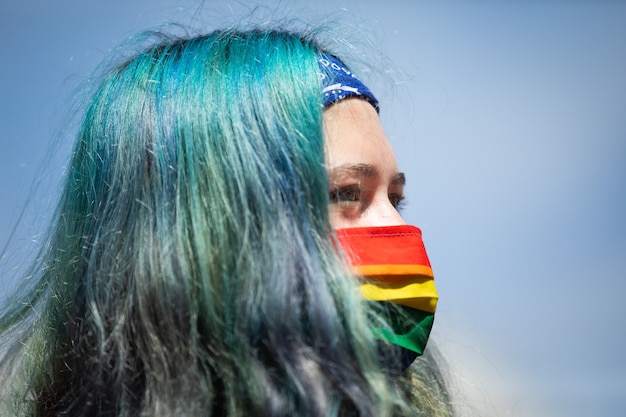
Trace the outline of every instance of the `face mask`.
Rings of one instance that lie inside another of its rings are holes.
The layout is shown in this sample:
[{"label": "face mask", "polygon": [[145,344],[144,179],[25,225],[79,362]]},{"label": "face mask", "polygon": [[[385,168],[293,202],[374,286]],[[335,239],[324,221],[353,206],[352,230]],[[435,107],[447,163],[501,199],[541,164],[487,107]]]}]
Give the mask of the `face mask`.
[{"label": "face mask", "polygon": [[415,357],[423,353],[432,327],[438,297],[434,283],[434,278],[421,236],[421,230],[415,226],[402,225],[386,227],[369,227],[337,229],[336,234],[340,244],[351,264],[355,274],[364,280],[360,288],[366,298],[375,302],[388,303],[389,327],[374,330],[377,337],[402,348],[402,362],[407,367]]}]

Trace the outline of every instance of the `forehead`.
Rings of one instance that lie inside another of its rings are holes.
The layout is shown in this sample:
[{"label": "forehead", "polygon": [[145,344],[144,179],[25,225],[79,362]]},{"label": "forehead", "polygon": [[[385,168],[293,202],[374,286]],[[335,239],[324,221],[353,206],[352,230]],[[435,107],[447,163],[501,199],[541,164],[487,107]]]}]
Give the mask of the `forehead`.
[{"label": "forehead", "polygon": [[385,174],[397,172],[397,163],[395,155],[387,137],[384,132],[377,113],[367,101],[356,98],[349,98],[332,105],[324,111],[324,126],[326,157],[329,170],[342,165],[367,164],[372,165]]}]

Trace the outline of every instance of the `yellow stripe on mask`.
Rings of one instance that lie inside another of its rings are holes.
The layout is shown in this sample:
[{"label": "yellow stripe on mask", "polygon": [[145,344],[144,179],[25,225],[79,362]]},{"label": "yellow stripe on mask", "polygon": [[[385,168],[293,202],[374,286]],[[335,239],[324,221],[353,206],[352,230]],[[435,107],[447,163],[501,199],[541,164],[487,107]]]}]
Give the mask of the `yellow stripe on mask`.
[{"label": "yellow stripe on mask", "polygon": [[409,284],[404,280],[396,283],[387,281],[383,283],[363,283],[360,288],[362,293],[367,299],[375,301],[389,301],[409,307],[431,313],[435,312],[438,299],[438,296],[433,279],[425,279],[416,283],[414,278]]}]

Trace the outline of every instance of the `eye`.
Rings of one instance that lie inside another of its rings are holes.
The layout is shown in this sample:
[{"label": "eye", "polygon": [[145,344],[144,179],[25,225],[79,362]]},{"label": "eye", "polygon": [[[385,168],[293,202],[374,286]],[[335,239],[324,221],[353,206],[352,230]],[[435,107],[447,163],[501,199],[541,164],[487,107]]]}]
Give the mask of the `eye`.
[{"label": "eye", "polygon": [[403,204],[402,204],[405,197],[403,195],[399,194],[389,194],[388,196],[390,203],[391,201],[392,206],[398,210],[402,207]]},{"label": "eye", "polygon": [[329,193],[329,197],[331,204],[337,204],[344,203],[357,202],[361,201],[361,188],[357,185],[350,186],[331,190]]}]

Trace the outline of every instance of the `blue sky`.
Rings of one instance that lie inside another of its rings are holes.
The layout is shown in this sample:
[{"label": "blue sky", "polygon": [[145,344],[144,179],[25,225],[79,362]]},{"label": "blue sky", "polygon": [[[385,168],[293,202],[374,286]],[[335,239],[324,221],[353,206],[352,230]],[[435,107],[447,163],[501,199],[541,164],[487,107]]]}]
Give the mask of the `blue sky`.
[{"label": "blue sky", "polygon": [[[485,362],[468,373],[485,385],[515,385],[516,379],[536,388],[519,390],[520,402],[551,400],[568,415],[619,416],[626,412],[626,323],[626,283],[626,3],[615,1],[456,1],[317,1],[313,7],[308,1],[212,2],[181,1],[115,0],[106,2],[25,0],[0,4],[0,42],[3,57],[0,69],[0,246],[9,242],[1,265],[0,293],[7,294],[13,273],[33,251],[45,225],[69,151],[72,129],[65,124],[73,88],[108,55],[109,51],[134,32],[171,21],[209,29],[234,21],[258,3],[257,19],[268,20],[280,15],[312,20],[331,18],[360,45],[371,43],[370,54],[387,56],[393,65],[377,58],[364,77],[382,102],[382,118],[408,179],[406,220],[423,228],[441,297],[435,333],[444,352],[452,358],[453,367]],[[23,216],[10,243],[8,238],[22,211]]]}]

